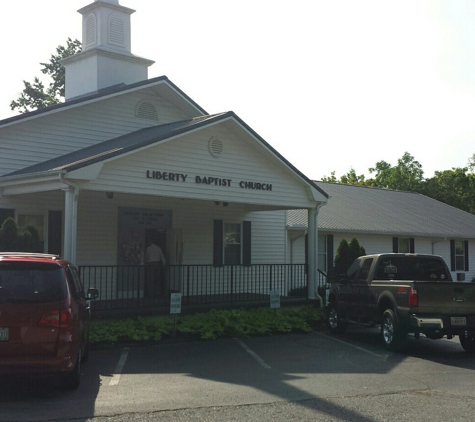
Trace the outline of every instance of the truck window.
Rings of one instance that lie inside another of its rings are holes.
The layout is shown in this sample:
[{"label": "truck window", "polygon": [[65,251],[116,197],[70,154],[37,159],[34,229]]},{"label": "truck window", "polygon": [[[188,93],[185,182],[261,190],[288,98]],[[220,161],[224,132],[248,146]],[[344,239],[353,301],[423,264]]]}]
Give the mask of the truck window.
[{"label": "truck window", "polygon": [[345,277],[346,281],[354,281],[356,278],[358,271],[360,267],[361,260],[359,259],[358,259],[354,261],[348,270]]},{"label": "truck window", "polygon": [[444,262],[437,258],[433,257],[403,256],[398,257],[383,257],[379,263],[376,272],[375,278],[381,280],[405,280],[428,281],[451,281],[451,277]]},{"label": "truck window", "polygon": [[373,258],[367,258],[369,259],[365,259],[361,268],[359,276],[359,279],[363,281],[367,281],[369,275],[369,271],[371,267],[373,262]]}]

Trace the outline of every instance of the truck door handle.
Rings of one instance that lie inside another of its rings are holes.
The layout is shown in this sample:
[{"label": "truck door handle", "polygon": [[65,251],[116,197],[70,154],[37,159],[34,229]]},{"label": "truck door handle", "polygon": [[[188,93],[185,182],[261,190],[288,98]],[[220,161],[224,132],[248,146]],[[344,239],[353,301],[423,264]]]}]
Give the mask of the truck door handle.
[{"label": "truck door handle", "polygon": [[453,301],[458,302],[464,302],[465,300],[465,298],[453,298]]}]

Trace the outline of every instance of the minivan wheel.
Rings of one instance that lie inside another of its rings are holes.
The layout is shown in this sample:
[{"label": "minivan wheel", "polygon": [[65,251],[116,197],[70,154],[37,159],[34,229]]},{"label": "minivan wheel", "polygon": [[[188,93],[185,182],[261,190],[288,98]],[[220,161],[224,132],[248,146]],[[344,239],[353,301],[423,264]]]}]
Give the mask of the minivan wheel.
[{"label": "minivan wheel", "polygon": [[347,327],[347,323],[341,320],[341,316],[337,306],[331,302],[328,307],[328,324],[329,328],[332,333],[338,333],[340,334],[345,332]]},{"label": "minivan wheel", "polygon": [[461,345],[466,352],[471,354],[475,353],[475,335],[466,331],[462,332],[464,333],[459,334],[459,340]]},{"label": "minivan wheel", "polygon": [[388,309],[384,311],[381,326],[381,335],[385,346],[388,350],[393,351],[400,351],[403,347],[405,343],[406,339],[406,332],[400,326],[397,321],[394,313],[392,309]]},{"label": "minivan wheel", "polygon": [[86,337],[86,340],[83,348],[84,348],[83,356],[82,357],[82,361],[83,363],[87,361],[89,357],[90,345],[89,336],[89,332]]},{"label": "minivan wheel", "polygon": [[61,386],[68,390],[73,390],[78,388],[80,383],[81,369],[82,351],[82,347],[78,350],[78,354],[75,365],[72,371],[65,374],[62,379]]}]

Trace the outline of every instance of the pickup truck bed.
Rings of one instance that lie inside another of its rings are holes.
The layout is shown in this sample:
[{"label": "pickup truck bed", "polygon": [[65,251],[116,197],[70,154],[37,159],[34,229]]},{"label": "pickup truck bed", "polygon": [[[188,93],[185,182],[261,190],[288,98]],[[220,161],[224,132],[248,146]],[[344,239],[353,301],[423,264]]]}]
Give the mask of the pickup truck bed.
[{"label": "pickup truck bed", "polygon": [[422,334],[430,338],[437,339],[445,336],[449,338],[458,335],[465,350],[469,352],[475,352],[475,284],[453,282],[447,266],[441,257],[430,255],[404,254],[379,254],[359,257],[351,266],[346,275],[338,280],[332,281],[329,296],[329,327],[332,332],[343,332],[350,322],[365,324],[370,326],[381,325],[381,336],[387,348],[391,350],[402,349],[407,333],[414,333],[417,339]]}]

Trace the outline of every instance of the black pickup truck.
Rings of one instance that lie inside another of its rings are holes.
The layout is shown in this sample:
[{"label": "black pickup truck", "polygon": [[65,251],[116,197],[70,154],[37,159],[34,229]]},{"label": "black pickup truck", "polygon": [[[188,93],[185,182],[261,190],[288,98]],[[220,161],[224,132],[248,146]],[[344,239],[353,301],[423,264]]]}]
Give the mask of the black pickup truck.
[{"label": "black pickup truck", "polygon": [[432,255],[390,253],[361,256],[353,262],[345,276],[332,280],[328,300],[328,323],[332,333],[344,333],[349,322],[372,326],[380,325],[382,340],[388,350],[397,351],[403,347],[408,333],[413,333],[416,339],[422,334],[431,339],[439,339],[445,336],[450,339],[457,335],[464,350],[470,353],[475,353],[475,283],[466,283],[454,282],[445,262],[441,257]]}]

